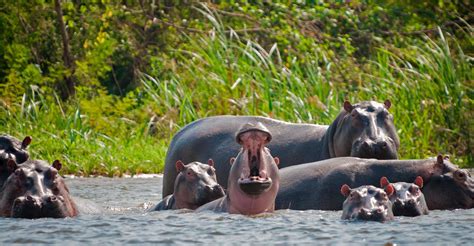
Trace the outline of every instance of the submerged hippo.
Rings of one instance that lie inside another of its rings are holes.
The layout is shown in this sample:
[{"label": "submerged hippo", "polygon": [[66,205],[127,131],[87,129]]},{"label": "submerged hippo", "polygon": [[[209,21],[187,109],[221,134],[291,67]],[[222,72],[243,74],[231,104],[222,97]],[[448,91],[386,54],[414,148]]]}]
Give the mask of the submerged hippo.
[{"label": "submerged hippo", "polygon": [[22,142],[14,137],[7,135],[0,135],[0,188],[9,176],[14,170],[7,165],[9,159],[13,160],[18,164],[25,162],[29,157],[29,155],[26,149],[31,142],[32,138],[29,136],[25,137]]},{"label": "submerged hippo", "polygon": [[279,187],[278,158],[273,158],[269,150],[264,146],[273,138],[267,128],[260,123],[254,124],[249,123],[243,126],[237,134],[236,137],[237,142],[243,147],[235,158],[231,158],[231,168],[228,181],[228,187],[226,196],[204,205],[197,209],[197,211],[211,210],[218,212],[225,212],[237,214],[252,215],[274,211],[274,204],[276,195]]},{"label": "submerged hippo", "polygon": [[213,160],[209,159],[207,165],[199,162],[192,162],[186,165],[180,161],[176,161],[176,167],[178,174],[176,178],[173,194],[166,197],[155,206],[151,211],[174,209],[195,209],[207,203],[224,196],[224,190],[217,182]]},{"label": "submerged hippo", "polygon": [[[69,191],[61,176],[57,174],[62,165],[57,159],[51,166],[44,161],[38,160],[29,160],[21,164],[17,165],[14,171],[9,177],[1,189],[0,196],[0,216],[6,217],[25,218],[40,218],[45,217],[60,218],[77,216],[78,212],[76,205],[69,195]],[[9,160],[9,165],[13,165],[17,164],[13,160]]]},{"label": "submerged hippo", "polygon": [[392,204],[388,196],[392,195],[394,191],[393,185],[389,184],[383,189],[381,189],[371,185],[365,185],[352,189],[345,183],[340,190],[343,196],[347,197],[343,204],[343,212],[341,218],[351,220],[361,220],[378,221],[382,222],[394,219],[394,215],[392,211]]},{"label": "submerged hippo", "polygon": [[280,170],[281,179],[279,192],[276,201],[276,208],[302,210],[310,209],[331,210],[342,210],[342,197],[336,195],[341,185],[346,184],[352,187],[357,187],[363,185],[379,185],[380,178],[384,176],[395,182],[411,182],[421,175],[424,181],[423,191],[429,210],[439,209],[474,208],[474,180],[466,170],[460,169],[447,159],[440,155],[436,158],[416,160],[387,160],[365,159],[350,157],[335,158],[322,161],[294,166]]},{"label": "submerged hippo", "polygon": [[297,124],[285,122],[263,117],[253,116],[220,116],[210,117],[198,120],[184,127],[173,137],[168,150],[165,164],[163,180],[163,197],[172,193],[176,172],[174,165],[178,159],[186,163],[196,160],[202,162],[212,157],[216,163],[217,176],[219,184],[226,187],[230,168],[227,164],[229,159],[239,150],[239,145],[232,141],[232,137],[242,125],[248,122],[262,122],[272,133],[275,140],[268,145],[274,155],[279,157],[281,161],[280,168],[298,164],[312,162],[335,157],[346,156],[352,156],[364,158],[391,159],[396,159],[399,146],[399,139],[393,122],[393,118],[388,110],[392,104],[387,99],[384,104],[371,101],[367,101],[352,105],[346,101],[343,109],[331,125]]},{"label": "submerged hippo", "polygon": [[420,176],[416,176],[414,183],[400,182],[394,183],[390,183],[386,177],[382,177],[380,181],[381,187],[386,187],[390,185],[394,186],[394,191],[392,195],[389,195],[389,198],[393,205],[393,212],[395,216],[408,216],[413,217],[423,215],[425,215],[429,213],[428,207],[426,203],[425,198],[421,190],[423,186],[423,178]]}]

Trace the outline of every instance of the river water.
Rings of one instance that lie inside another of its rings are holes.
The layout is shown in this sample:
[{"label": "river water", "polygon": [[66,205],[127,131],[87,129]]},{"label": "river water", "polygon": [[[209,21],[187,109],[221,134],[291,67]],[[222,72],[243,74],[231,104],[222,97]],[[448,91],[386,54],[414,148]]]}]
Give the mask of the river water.
[{"label": "river water", "polygon": [[104,208],[104,212],[97,214],[83,214],[76,218],[56,219],[49,218],[32,220],[24,219],[0,218],[0,245],[9,245],[14,243],[31,244],[130,244],[253,244],[261,245],[276,244],[313,244],[388,245],[392,244],[411,245],[415,244],[436,245],[474,245],[474,210],[432,211],[429,215],[414,218],[398,217],[393,221],[385,223],[373,222],[349,222],[340,219],[341,211],[301,211],[281,210],[274,213],[253,217],[206,212],[201,214],[188,211],[170,211],[146,213],[145,209],[161,199],[161,177],[150,178],[67,178],[66,181],[72,194],[77,197],[93,201]]}]

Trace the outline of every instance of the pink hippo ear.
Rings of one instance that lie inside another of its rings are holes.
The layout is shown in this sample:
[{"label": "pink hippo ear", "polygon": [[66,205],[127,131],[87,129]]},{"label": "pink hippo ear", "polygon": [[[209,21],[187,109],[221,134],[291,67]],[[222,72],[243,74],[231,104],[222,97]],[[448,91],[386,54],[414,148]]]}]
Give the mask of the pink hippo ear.
[{"label": "pink hippo ear", "polygon": [[387,110],[390,109],[391,105],[391,101],[387,99],[387,100],[384,101],[384,106]]},{"label": "pink hippo ear", "polygon": [[30,144],[32,140],[31,136],[28,136],[24,138],[21,145],[21,149],[23,149],[27,148],[29,144]]},{"label": "pink hippo ear", "polygon": [[235,157],[231,157],[230,160],[230,165],[234,165],[233,164],[235,161]]},{"label": "pink hippo ear", "polygon": [[278,157],[274,157],[275,164],[278,166],[280,163],[280,161]]},{"label": "pink hippo ear", "polygon": [[16,163],[13,159],[8,159],[7,164],[7,169],[11,172],[15,171],[18,167]]},{"label": "pink hippo ear", "polygon": [[380,181],[380,185],[382,188],[385,187],[390,184],[389,180],[384,176],[382,177],[381,177]]},{"label": "pink hippo ear", "polygon": [[62,167],[62,163],[58,160],[54,160],[52,166],[58,171],[60,171]]},{"label": "pink hippo ear", "polygon": [[343,106],[346,111],[346,112],[351,113],[351,112],[354,108],[349,101],[345,100],[347,101],[345,101]]},{"label": "pink hippo ear", "polygon": [[422,188],[423,186],[423,178],[421,176],[417,176],[414,182],[418,187],[419,185],[419,188]]},{"label": "pink hippo ear", "polygon": [[439,154],[437,157],[437,158],[436,162],[435,167],[442,168],[440,169],[444,168],[444,160],[445,160],[443,156],[444,155]]},{"label": "pink hippo ear", "polygon": [[393,186],[392,184],[388,184],[384,189],[387,195],[387,196],[391,196],[394,192],[395,191]]},{"label": "pink hippo ear", "polygon": [[214,167],[214,163],[213,159],[210,158],[207,163],[209,164],[207,165]]},{"label": "pink hippo ear", "polygon": [[349,195],[351,191],[350,187],[346,184],[344,184],[343,186],[342,184],[340,191],[342,195],[346,197],[349,196]]},{"label": "pink hippo ear", "polygon": [[176,167],[176,169],[178,173],[184,170],[185,168],[185,167],[184,163],[180,160],[178,160],[175,165]]}]

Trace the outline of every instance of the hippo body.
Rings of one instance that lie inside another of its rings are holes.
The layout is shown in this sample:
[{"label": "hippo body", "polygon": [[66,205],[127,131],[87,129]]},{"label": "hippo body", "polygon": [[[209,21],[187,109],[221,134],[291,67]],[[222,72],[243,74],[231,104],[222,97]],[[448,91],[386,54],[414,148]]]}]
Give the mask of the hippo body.
[{"label": "hippo body", "polygon": [[274,156],[280,157],[280,168],[341,156],[356,156],[365,158],[396,159],[399,141],[393,122],[393,118],[388,110],[391,104],[387,99],[384,105],[373,101],[362,102],[353,106],[346,102],[342,111],[331,125],[297,124],[256,116],[217,116],[201,119],[191,123],[180,130],[172,139],[166,157],[163,180],[163,198],[173,192],[173,185],[176,175],[174,164],[178,159],[186,163],[194,160],[204,161],[210,158],[214,159],[219,184],[226,188],[230,167],[227,162],[238,152],[240,147],[234,140],[235,134],[242,125],[248,122],[262,122],[272,134],[273,140],[268,146]]},{"label": "hippo body", "polygon": [[0,189],[3,185],[3,184],[13,171],[12,168],[7,165],[8,160],[11,159],[15,161],[18,164],[25,162],[29,158],[29,154],[26,149],[31,142],[31,137],[29,136],[25,137],[22,142],[14,137],[7,135],[0,135]]},{"label": "hippo body", "polygon": [[[76,205],[69,194],[69,191],[61,176],[57,174],[62,165],[59,161],[55,161],[51,167],[46,161],[37,160],[29,160],[16,166],[14,171],[5,182],[0,192],[0,216],[6,217],[25,218],[39,218],[48,217],[55,218],[74,217],[79,213]],[[11,165],[15,164],[13,160],[9,160]]]},{"label": "hippo body", "polygon": [[228,188],[225,196],[204,205],[197,209],[197,212],[209,210],[216,212],[226,212],[236,214],[252,215],[274,211],[274,205],[275,199],[279,186],[278,164],[279,160],[272,157],[269,150],[265,146],[271,139],[272,137],[267,128],[260,123],[255,124],[249,123],[243,126],[239,131],[236,138],[237,142],[242,145],[241,150],[236,157],[231,159],[231,168],[228,181]]},{"label": "hippo body", "polygon": [[192,162],[186,165],[180,161],[176,161],[176,168],[179,173],[175,180],[174,193],[166,197],[155,206],[151,211],[167,210],[174,209],[195,209],[207,203],[224,196],[224,189],[217,183],[213,161],[210,158],[207,165],[199,162]]},{"label": "hippo body", "polygon": [[423,191],[429,210],[440,209],[472,208],[474,204],[474,181],[468,172],[458,168],[442,156],[436,158],[417,160],[387,160],[365,159],[350,157],[335,158],[322,161],[293,166],[280,170],[281,179],[279,192],[276,201],[276,209],[286,209],[305,210],[309,209],[328,210],[341,210],[344,199],[339,193],[339,188],[344,184],[354,187],[365,185],[379,185],[380,178],[384,176],[395,182],[413,182],[417,176],[421,176],[424,181]]},{"label": "hippo body", "polygon": [[352,189],[346,184],[341,187],[341,193],[346,197],[347,197],[343,203],[343,211],[341,219],[354,220],[363,220],[384,222],[393,219],[394,215],[392,209],[392,204],[388,196],[393,194],[394,190],[393,186],[390,185],[384,190],[371,185],[365,185]]}]

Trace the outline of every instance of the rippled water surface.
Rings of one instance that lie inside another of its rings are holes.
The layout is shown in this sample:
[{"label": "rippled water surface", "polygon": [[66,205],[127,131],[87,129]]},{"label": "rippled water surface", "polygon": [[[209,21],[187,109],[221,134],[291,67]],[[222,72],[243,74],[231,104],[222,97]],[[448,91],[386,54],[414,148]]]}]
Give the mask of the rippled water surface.
[{"label": "rippled water surface", "polygon": [[157,202],[161,197],[161,186],[162,178],[131,178],[121,179],[99,178],[68,178],[67,182],[73,196],[94,201],[105,209],[102,214],[83,214],[76,218],[58,219],[40,219],[34,220],[22,219],[0,218],[0,244],[22,243],[33,244],[61,244],[65,243],[88,244],[122,244],[126,243],[149,244],[194,244],[198,243],[215,244],[322,244],[374,244],[381,245],[388,243],[407,245],[417,244],[474,245],[474,210],[431,211],[430,215],[414,218],[398,217],[393,221],[387,223],[369,222],[349,222],[340,220],[341,212],[325,211],[297,211],[283,210],[270,214],[253,217],[226,214],[206,213],[197,214],[187,211],[171,211],[146,213],[145,208]]}]

